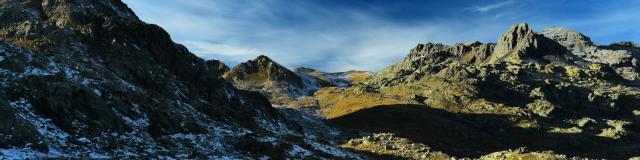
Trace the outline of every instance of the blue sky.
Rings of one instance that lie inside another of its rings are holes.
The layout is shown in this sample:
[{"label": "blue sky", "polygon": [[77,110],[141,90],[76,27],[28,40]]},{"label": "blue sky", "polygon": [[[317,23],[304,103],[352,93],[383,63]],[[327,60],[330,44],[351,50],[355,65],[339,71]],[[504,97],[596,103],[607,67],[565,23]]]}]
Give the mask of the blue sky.
[{"label": "blue sky", "polygon": [[124,0],[137,14],[144,21],[160,25],[170,33],[174,41],[185,45],[193,53],[205,59],[218,59],[231,66],[263,54],[288,67],[310,67],[330,72],[352,70],[377,71],[398,61],[406,55],[410,49],[420,43],[432,42],[448,44],[471,41],[493,42],[514,23],[526,22],[537,31],[552,26],[560,26],[573,29],[587,35],[598,44],[606,44],[617,41],[631,41],[640,42],[640,0],[613,0],[609,1],[595,0],[457,0],[438,1],[416,0]]}]

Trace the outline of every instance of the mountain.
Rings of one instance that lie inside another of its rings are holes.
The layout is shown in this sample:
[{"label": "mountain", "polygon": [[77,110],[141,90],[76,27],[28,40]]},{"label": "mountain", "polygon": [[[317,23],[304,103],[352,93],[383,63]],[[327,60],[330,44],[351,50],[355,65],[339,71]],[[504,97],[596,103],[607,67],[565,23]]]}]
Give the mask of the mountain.
[{"label": "mountain", "polygon": [[347,87],[354,83],[358,83],[355,81],[363,81],[364,77],[368,77],[372,73],[361,71],[354,71],[335,73],[326,73],[310,68],[301,67],[292,71],[281,65],[264,55],[261,55],[256,58],[239,64],[224,74],[223,77],[233,83],[237,88],[260,92],[269,98],[272,103],[279,105],[287,105],[292,101],[301,97],[313,95],[314,92],[323,87]]},{"label": "mountain", "polygon": [[[500,153],[499,151],[523,147],[535,151],[550,151],[572,157],[626,159],[640,154],[637,144],[640,131],[637,127],[640,109],[640,83],[635,76],[640,72],[637,66],[638,46],[630,41],[603,46],[591,42],[588,37],[574,31],[555,27],[536,32],[525,23],[514,25],[498,39],[497,44],[484,44],[477,42],[448,45],[430,43],[420,44],[411,50],[407,57],[375,74],[362,84],[343,89],[324,88],[316,93],[321,114],[346,132],[353,132],[352,140],[344,146],[352,149],[409,158],[416,155],[441,156],[430,152],[418,152],[408,155],[392,150],[370,150],[378,144],[402,142],[387,142],[371,137],[359,137],[364,133],[392,133],[396,137],[406,138],[416,144],[424,144],[435,150],[457,157],[471,157],[511,155],[523,155],[524,151],[513,153]],[[366,145],[361,141],[368,141]]]},{"label": "mountain", "polygon": [[[224,72],[234,75],[239,69],[230,70],[222,62],[214,60],[205,61],[191,53],[183,46],[172,41],[169,35],[161,27],[143,22],[123,3],[117,0],[1,0],[0,5],[0,89],[0,157],[19,158],[129,158],[228,159],[251,159],[263,157],[299,159],[307,157],[326,158],[354,157],[355,155],[308,137],[299,125],[289,120],[270,104],[267,98],[256,92],[241,90],[221,78]],[[291,80],[292,85],[303,87],[300,78],[290,78],[294,73],[278,69],[276,64],[269,64],[274,74],[279,74],[277,81]],[[255,63],[263,64],[263,57]],[[253,67],[243,71],[249,73]]]},{"label": "mountain", "polygon": [[313,84],[318,84],[318,88],[334,86],[337,87],[347,87],[355,84],[362,83],[374,73],[366,71],[357,71],[353,70],[344,72],[329,73],[320,71],[310,68],[301,67],[294,70],[299,76],[303,77],[309,81]]},{"label": "mountain", "polygon": [[268,57],[263,55],[261,55],[255,59],[239,64],[229,71],[225,73],[224,77],[229,80],[235,83],[238,88],[261,91],[268,91],[263,93],[271,98],[278,96],[298,97],[305,94],[303,80],[293,72],[281,65],[275,62]]},{"label": "mountain", "polygon": [[593,158],[626,159],[640,155],[640,126],[640,47],[634,42],[618,42],[607,45],[597,44],[581,33],[561,27],[551,27],[536,33],[527,23],[513,25],[493,43],[468,42],[449,45],[432,43],[419,44],[401,61],[375,73],[360,71],[330,73],[308,68],[288,69],[265,55],[230,68],[219,60],[203,60],[172,40],[168,33],[158,26],[141,21],[125,4],[117,0],[0,0],[0,159],[458,159],[566,159]]}]

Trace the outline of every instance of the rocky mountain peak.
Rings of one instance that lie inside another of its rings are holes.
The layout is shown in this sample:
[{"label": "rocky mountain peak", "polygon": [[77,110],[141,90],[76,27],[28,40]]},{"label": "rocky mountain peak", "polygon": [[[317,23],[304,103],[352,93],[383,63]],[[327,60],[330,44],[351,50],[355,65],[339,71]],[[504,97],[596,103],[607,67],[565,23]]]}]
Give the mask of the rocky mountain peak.
[{"label": "rocky mountain peak", "polygon": [[276,97],[297,97],[304,94],[304,87],[303,80],[295,73],[266,56],[261,55],[253,59],[239,64],[224,74],[224,78],[232,81],[236,87],[243,89],[252,90],[261,92],[268,97],[272,99]]},{"label": "rocky mountain peak", "polygon": [[533,60],[547,63],[552,62],[558,62],[562,63],[566,57],[568,50],[557,42],[534,32],[527,23],[514,24],[506,33],[505,33],[499,38],[496,46],[494,52],[488,62],[491,63],[498,63],[502,62],[521,63],[524,61]]},{"label": "rocky mountain peak", "polygon": [[528,25],[527,23],[516,24],[511,26],[511,28],[498,39],[497,45],[495,48],[494,54],[490,60],[491,63],[496,63],[500,61],[505,59],[508,61],[515,61],[519,60],[522,53],[526,48],[531,47],[532,43],[534,43],[534,39],[535,35],[532,29]]},{"label": "rocky mountain peak", "polygon": [[509,30],[500,37],[501,41],[503,41],[515,43],[517,41],[515,40],[520,40],[532,36],[534,33],[527,23],[518,23],[520,24],[515,24],[511,26]]},{"label": "rocky mountain peak", "polygon": [[283,105],[293,99],[303,96],[308,96],[322,87],[334,86],[343,87],[349,86],[357,81],[361,82],[364,76],[368,78],[369,74],[357,72],[339,73],[326,73],[311,68],[301,67],[292,71],[274,61],[270,58],[264,55],[260,55],[254,59],[245,62],[238,65],[224,74],[224,78],[231,81],[235,86],[241,89],[245,89],[260,92],[268,97],[273,104]]},{"label": "rocky mountain peak", "polygon": [[242,79],[247,80],[263,82],[272,81],[281,81],[286,80],[299,81],[299,77],[296,76],[296,74],[285,67],[279,64],[268,57],[263,55],[261,55],[253,59],[239,64],[228,72],[224,77],[240,80]]},{"label": "rocky mountain peak", "polygon": [[273,62],[273,60],[271,60],[268,56],[262,55],[257,56],[254,60],[259,61],[269,62]]}]

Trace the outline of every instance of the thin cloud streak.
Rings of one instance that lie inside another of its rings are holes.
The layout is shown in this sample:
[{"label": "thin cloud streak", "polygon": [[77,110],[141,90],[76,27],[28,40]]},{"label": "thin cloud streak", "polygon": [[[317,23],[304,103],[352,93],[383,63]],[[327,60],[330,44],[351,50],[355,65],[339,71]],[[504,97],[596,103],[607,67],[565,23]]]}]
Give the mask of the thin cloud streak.
[{"label": "thin cloud streak", "polygon": [[498,3],[486,5],[473,7],[467,8],[469,10],[476,12],[488,12],[493,11],[498,9],[503,8],[511,4],[515,3],[515,0],[509,0],[507,1],[506,1]]},{"label": "thin cloud streak", "polygon": [[[174,40],[185,45],[195,54],[206,59],[220,59],[230,67],[263,54],[290,68],[299,67],[311,67],[330,72],[350,70],[362,70],[377,71],[398,61],[419,43],[432,42],[450,44],[469,41],[494,42],[512,23],[529,22],[531,26],[538,30],[550,25],[565,26],[585,33],[597,35],[593,40],[601,40],[611,35],[638,33],[637,31],[627,31],[628,26],[622,26],[618,23],[627,19],[629,26],[638,26],[638,20],[623,15],[634,12],[634,8],[618,8],[619,12],[598,11],[589,15],[598,17],[604,20],[566,17],[560,18],[554,13],[562,10],[553,7],[561,3],[545,5],[533,5],[527,1],[504,1],[487,5],[473,4],[448,6],[454,15],[405,15],[414,17],[427,16],[407,24],[400,16],[385,17],[386,14],[396,14],[396,12],[382,13],[378,10],[368,10],[364,8],[324,6],[313,3],[318,1],[291,1],[269,0],[260,1],[228,0],[215,0],[210,1],[198,0],[171,1],[167,0],[124,0],[145,21],[158,24],[167,30]],[[492,14],[468,14],[471,8]],[[597,29],[607,27],[607,32]],[[613,16],[622,17],[613,21]],[[616,26],[625,30],[616,30]],[[605,25],[609,23],[617,25]]]},{"label": "thin cloud streak", "polygon": [[[459,36],[461,32],[449,30],[454,27],[444,22],[407,25],[396,24],[382,18],[358,11],[350,10],[310,9],[294,9],[296,17],[308,22],[296,27],[273,25],[263,21],[273,20],[279,18],[265,7],[277,10],[284,6],[267,6],[272,4],[256,4],[244,6],[244,12],[230,17],[222,16],[232,14],[234,4],[229,4],[229,8],[199,15],[191,12],[194,6],[205,5],[211,8],[222,8],[216,6],[227,6],[226,1],[205,2],[201,4],[188,0],[184,8],[170,8],[158,5],[145,6],[148,12],[153,12],[154,16],[148,19],[142,19],[155,23],[159,23],[169,31],[176,41],[183,44],[198,56],[209,59],[221,59],[230,66],[252,59],[261,54],[266,55],[288,67],[313,67],[325,71],[364,70],[377,71],[397,61],[406,55],[410,49],[419,43],[429,41],[447,43],[452,43],[468,37]],[[305,8],[315,8],[303,3],[299,3]]]}]

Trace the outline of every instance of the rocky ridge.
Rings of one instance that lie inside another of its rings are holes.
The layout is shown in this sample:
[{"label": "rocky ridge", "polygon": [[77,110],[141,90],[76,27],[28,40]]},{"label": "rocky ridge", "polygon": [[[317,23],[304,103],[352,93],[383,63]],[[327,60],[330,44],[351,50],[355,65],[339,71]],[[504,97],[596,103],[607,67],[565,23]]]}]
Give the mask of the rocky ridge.
[{"label": "rocky ridge", "polygon": [[[426,43],[413,48],[405,59],[375,74],[363,84],[344,89],[323,89],[316,93],[325,117],[342,128],[360,133],[390,132],[418,143],[424,143],[432,148],[457,157],[479,157],[496,151],[526,147],[535,150],[549,150],[572,157],[625,159],[639,154],[634,143],[640,136],[636,126],[640,101],[640,91],[637,80],[631,77],[639,72],[632,62],[638,48],[634,43],[618,43],[606,46],[597,45],[581,34],[565,29],[550,28],[540,33],[535,32],[525,24],[516,24],[500,37],[497,44],[483,44],[478,42],[449,45]],[[400,118],[386,115],[405,115]],[[599,51],[589,52],[594,47]],[[453,133],[472,133],[457,135]],[[521,139],[536,139],[531,141]]]},{"label": "rocky ridge", "polygon": [[0,155],[4,157],[25,158],[203,158],[211,159],[226,158],[248,159],[269,157],[274,158],[302,158],[306,157],[343,158],[357,158],[357,156],[305,136],[299,125],[287,119],[276,109],[271,106],[268,99],[256,92],[240,90],[220,77],[229,69],[223,63],[214,60],[206,61],[190,53],[184,46],[174,43],[166,32],[156,25],[144,23],[123,3],[117,0],[1,0],[0,5],[0,96],[0,109],[3,115],[0,120]]},{"label": "rocky ridge", "polygon": [[593,63],[604,64],[615,68],[615,71],[626,79],[633,80],[639,80],[638,69],[640,66],[640,50],[637,44],[630,42],[618,42],[608,45],[598,45],[593,42],[587,37],[575,31],[560,27],[553,27],[542,30],[541,34],[556,41],[571,51],[571,53],[585,60]]}]

